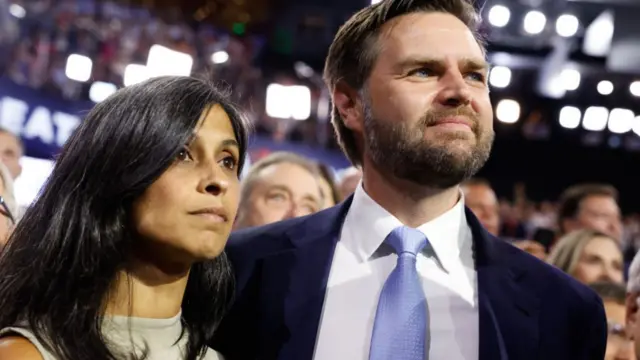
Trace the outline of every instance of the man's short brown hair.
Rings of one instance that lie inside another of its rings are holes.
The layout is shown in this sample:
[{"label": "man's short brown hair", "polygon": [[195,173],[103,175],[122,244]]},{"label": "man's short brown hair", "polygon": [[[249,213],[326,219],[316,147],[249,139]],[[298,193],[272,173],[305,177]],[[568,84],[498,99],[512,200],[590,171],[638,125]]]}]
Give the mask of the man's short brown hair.
[{"label": "man's short brown hair", "polygon": [[[324,81],[332,93],[338,83],[343,82],[353,89],[360,91],[368,78],[377,58],[379,51],[377,44],[380,31],[384,24],[397,17],[418,12],[441,12],[451,14],[461,20],[475,35],[482,47],[483,42],[477,32],[479,16],[469,0],[384,0],[379,3],[364,8],[351,17],[338,31],[329,49],[324,70]],[[353,165],[358,166],[362,165],[362,160],[353,133],[345,125],[335,105],[332,110],[332,123],[340,146]]]},{"label": "man's short brown hair", "polygon": [[569,187],[561,194],[558,210],[558,227],[562,235],[565,231],[563,224],[564,220],[575,218],[579,213],[581,204],[583,200],[591,196],[599,196],[612,197],[617,203],[618,199],[618,193],[614,186],[606,184],[580,184]]}]

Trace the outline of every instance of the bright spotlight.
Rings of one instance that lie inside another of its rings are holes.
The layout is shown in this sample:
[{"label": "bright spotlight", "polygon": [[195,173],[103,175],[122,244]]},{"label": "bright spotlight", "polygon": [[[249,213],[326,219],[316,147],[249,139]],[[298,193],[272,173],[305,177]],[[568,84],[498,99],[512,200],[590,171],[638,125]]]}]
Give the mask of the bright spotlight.
[{"label": "bright spotlight", "polygon": [[217,51],[213,53],[211,57],[211,61],[215,64],[219,64],[226,63],[229,59],[229,54],[225,51]]},{"label": "bright spotlight", "polygon": [[609,95],[613,92],[614,88],[614,84],[610,81],[604,80],[598,83],[597,87],[597,91],[602,95]]},{"label": "bright spotlight", "polygon": [[638,97],[640,97],[640,81],[635,81],[631,83],[629,89],[632,95]]},{"label": "bright spotlight", "polygon": [[514,100],[510,99],[505,99],[500,101],[497,105],[496,110],[496,116],[498,120],[502,122],[511,124],[517,122],[520,117],[520,106],[518,102]]},{"label": "bright spotlight", "polygon": [[11,4],[9,7],[9,13],[13,16],[21,19],[25,17],[26,16],[26,12],[25,8],[17,4]]},{"label": "bright spotlight", "polygon": [[166,76],[187,76],[191,75],[193,64],[193,58],[189,54],[176,51],[160,45],[155,44],[150,48],[146,66],[148,73],[151,77]]},{"label": "bright spotlight", "polygon": [[600,131],[604,130],[607,125],[608,118],[609,112],[607,108],[603,107],[592,106],[592,107],[587,108],[584,115],[583,124],[584,129],[591,131]]},{"label": "bright spotlight", "polygon": [[566,90],[571,91],[575,90],[579,87],[581,79],[580,72],[574,69],[564,69],[561,73],[560,78],[563,85]]},{"label": "bright spotlight", "polygon": [[607,56],[611,48],[614,31],[614,16],[612,10],[606,10],[597,17],[586,29],[583,44],[583,52],[587,55],[601,57]]},{"label": "bright spotlight", "polygon": [[92,84],[92,85],[89,91],[89,96],[92,101],[96,103],[102,102],[111,95],[117,91],[117,88],[115,84],[104,82],[96,82]]},{"label": "bright spotlight", "polygon": [[496,66],[491,69],[489,76],[489,81],[490,85],[499,88],[506,88],[510,83],[512,74],[510,68],[503,66]]},{"label": "bright spotlight", "polygon": [[529,12],[525,15],[523,26],[524,24],[524,30],[528,33],[532,35],[540,34],[544,29],[546,25],[546,16],[541,12],[534,10]]},{"label": "bright spotlight", "polygon": [[266,112],[270,117],[286,119],[305,120],[309,118],[311,111],[311,93],[308,87],[300,85],[289,86],[277,84],[271,84],[267,87],[266,98]]},{"label": "bright spotlight", "polygon": [[640,116],[636,116],[633,122],[632,129],[633,132],[639,136],[640,136]]},{"label": "bright spotlight", "polygon": [[373,5],[378,3],[382,1],[383,0],[372,0],[371,3]]},{"label": "bright spotlight", "polygon": [[125,67],[125,69],[123,78],[123,82],[125,86],[129,86],[137,84],[149,79],[150,77],[146,66],[138,64],[130,64]]},{"label": "bright spotlight", "polygon": [[92,60],[88,57],[82,55],[76,54],[72,54],[68,56],[66,65],[65,74],[69,79],[81,82],[85,82],[89,80],[91,76],[92,70]]},{"label": "bright spotlight", "polygon": [[615,108],[610,111],[608,122],[608,128],[610,132],[618,134],[622,134],[628,132],[632,129],[635,115],[632,110],[627,109],[619,108]]},{"label": "bright spotlight", "polygon": [[563,128],[570,129],[574,129],[578,127],[580,123],[581,117],[582,116],[581,111],[576,107],[570,106],[566,106],[561,109],[559,116],[559,123]]},{"label": "bright spotlight", "polygon": [[500,5],[494,5],[490,10],[488,14],[488,19],[491,25],[498,27],[503,27],[507,25],[510,19],[510,10],[506,6]]},{"label": "bright spotlight", "polygon": [[568,14],[564,14],[557,18],[556,25],[556,31],[560,36],[565,37],[569,37],[573,36],[577,33],[579,26],[579,21],[577,17],[573,15]]}]

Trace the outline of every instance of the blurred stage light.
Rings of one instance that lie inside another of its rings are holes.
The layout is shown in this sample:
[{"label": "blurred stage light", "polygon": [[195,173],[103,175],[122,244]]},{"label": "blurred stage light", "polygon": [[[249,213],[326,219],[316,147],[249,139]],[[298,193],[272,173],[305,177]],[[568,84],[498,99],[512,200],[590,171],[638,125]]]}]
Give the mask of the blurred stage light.
[{"label": "blurred stage light", "polygon": [[9,13],[13,16],[21,19],[25,17],[26,15],[26,9],[21,6],[17,4],[11,4],[9,7]]},{"label": "blurred stage light", "polygon": [[619,108],[615,108],[610,111],[608,122],[608,128],[611,133],[621,134],[629,132],[632,129],[634,120],[634,112],[628,109]]},{"label": "blurred stage light", "polygon": [[546,25],[546,16],[542,13],[536,10],[532,10],[527,13],[524,19],[523,27],[526,32],[532,35],[540,34],[544,29]]},{"label": "blurred stage light", "polygon": [[559,116],[559,124],[564,128],[569,129],[573,129],[577,128],[580,124],[581,116],[582,116],[581,111],[577,107],[569,106],[564,106],[561,110]]},{"label": "blurred stage light", "polygon": [[633,122],[632,127],[632,131],[639,136],[640,136],[640,116],[636,116]]},{"label": "blurred stage light", "polygon": [[315,72],[312,68],[305,63],[300,61],[296,61],[294,65],[294,69],[297,75],[304,78],[309,78],[313,76]]},{"label": "blurred stage light", "polygon": [[640,97],[640,81],[635,81],[631,83],[629,89],[630,92],[633,96]]},{"label": "blurred stage light", "polygon": [[569,37],[573,36],[577,33],[579,26],[579,21],[577,17],[573,15],[568,14],[564,14],[557,18],[556,25],[556,32],[561,36],[565,37]]},{"label": "blurred stage light", "polygon": [[309,87],[298,85],[288,86],[277,84],[271,84],[267,87],[266,96],[266,112],[270,117],[286,119],[303,120],[308,119],[311,113],[311,93]]},{"label": "blurred stage light", "polygon": [[90,99],[94,102],[98,103],[103,101],[117,91],[117,88],[115,84],[104,82],[96,82],[91,85],[89,92]]},{"label": "blurred stage light", "polygon": [[602,95],[609,95],[613,92],[614,88],[614,84],[610,81],[604,80],[598,83],[597,87],[597,91]]},{"label": "blurred stage light", "polygon": [[371,2],[372,6],[374,4],[380,3],[379,2],[383,0],[372,0]]},{"label": "blurred stage light", "polygon": [[507,25],[510,19],[510,10],[506,6],[500,5],[495,5],[489,10],[488,17],[490,24],[496,27],[503,27]]},{"label": "blurred stage light", "polygon": [[579,71],[574,69],[564,69],[561,73],[560,78],[563,86],[565,90],[572,91],[578,89],[581,79],[581,75]]},{"label": "blurred stage light", "polygon": [[225,51],[217,51],[213,53],[211,57],[211,61],[215,64],[219,64],[226,63],[229,59],[229,54]]},{"label": "blurred stage light", "polygon": [[125,86],[129,86],[134,85],[149,79],[150,78],[146,66],[138,64],[130,64],[125,67],[123,82]]},{"label": "blurred stage light", "polygon": [[502,122],[511,124],[517,122],[520,117],[520,106],[518,102],[514,100],[510,99],[505,99],[500,101],[497,105],[496,110],[496,116],[498,120]]},{"label": "blurred stage light", "polygon": [[150,77],[167,76],[190,76],[193,64],[193,58],[188,54],[176,51],[173,50],[160,45],[153,45],[150,49],[146,66]]},{"label": "blurred stage light", "polygon": [[86,82],[91,78],[92,68],[92,60],[88,57],[82,55],[76,54],[71,54],[67,59],[65,72],[67,77],[72,80],[82,82]]},{"label": "blurred stage light", "polygon": [[609,10],[600,14],[591,24],[586,30],[584,38],[582,51],[587,55],[597,57],[602,57],[607,56],[610,50],[612,42],[614,30],[614,17],[612,12]]},{"label": "blurred stage light", "polygon": [[608,119],[609,113],[608,109],[604,107],[594,106],[587,108],[583,120],[583,124],[584,129],[591,131],[601,131],[606,128]]},{"label": "blurred stage light", "polygon": [[496,66],[491,69],[489,76],[489,81],[490,85],[499,88],[506,88],[510,83],[512,74],[510,68],[503,66]]}]

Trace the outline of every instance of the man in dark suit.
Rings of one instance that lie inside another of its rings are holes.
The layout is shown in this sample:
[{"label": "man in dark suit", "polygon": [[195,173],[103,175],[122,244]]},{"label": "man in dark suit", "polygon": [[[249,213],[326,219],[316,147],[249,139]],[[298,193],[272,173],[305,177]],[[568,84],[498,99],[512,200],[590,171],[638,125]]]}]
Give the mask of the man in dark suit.
[{"label": "man in dark suit", "polygon": [[479,170],[488,158],[493,140],[493,114],[489,95],[484,47],[475,34],[477,13],[466,0],[384,0],[355,14],[338,32],[327,57],[324,77],[332,93],[334,127],[346,156],[363,171],[362,183],[351,197],[338,206],[310,216],[236,233],[229,241],[228,253],[236,272],[238,299],[219,329],[212,346],[228,359],[347,360],[476,360],[517,359],[572,360],[604,358],[607,327],[601,300],[590,290],[551,267],[487,233],[465,205],[458,185]]}]

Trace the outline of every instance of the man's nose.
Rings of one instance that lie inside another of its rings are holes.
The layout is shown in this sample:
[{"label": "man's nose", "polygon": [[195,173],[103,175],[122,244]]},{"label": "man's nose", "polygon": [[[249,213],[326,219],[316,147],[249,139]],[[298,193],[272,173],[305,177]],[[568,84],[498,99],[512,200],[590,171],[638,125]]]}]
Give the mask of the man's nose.
[{"label": "man's nose", "polygon": [[472,96],[467,84],[462,74],[457,69],[448,71],[441,77],[440,82],[442,87],[436,98],[436,102],[443,107],[452,108],[469,105],[471,102]]}]

